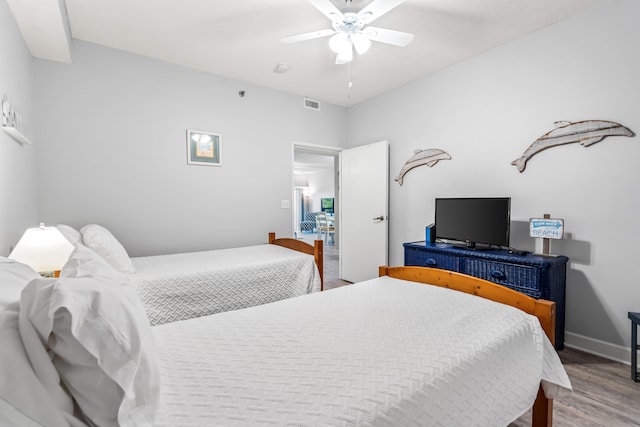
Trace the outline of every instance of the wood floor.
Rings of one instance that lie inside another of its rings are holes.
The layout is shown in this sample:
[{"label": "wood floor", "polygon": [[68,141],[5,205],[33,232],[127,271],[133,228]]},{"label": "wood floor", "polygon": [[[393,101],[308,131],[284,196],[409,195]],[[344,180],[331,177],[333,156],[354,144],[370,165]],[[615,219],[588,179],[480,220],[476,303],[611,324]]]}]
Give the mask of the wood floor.
[{"label": "wood floor", "polygon": [[[640,426],[640,382],[631,381],[630,366],[566,347],[559,354],[573,386],[573,392],[554,401],[554,427],[627,427]],[[331,244],[324,244],[324,273],[326,290],[350,284],[338,278],[338,255]],[[508,427],[531,426],[531,415],[526,413]],[[305,234],[305,240],[313,241],[312,235]]]},{"label": "wood floor", "polygon": [[[560,357],[572,383],[573,393],[561,398],[554,400],[554,427],[580,427],[603,426],[611,427],[640,426],[640,382],[631,381],[630,366],[576,350],[566,348],[559,352]],[[525,414],[509,427],[531,426],[530,414]]]}]

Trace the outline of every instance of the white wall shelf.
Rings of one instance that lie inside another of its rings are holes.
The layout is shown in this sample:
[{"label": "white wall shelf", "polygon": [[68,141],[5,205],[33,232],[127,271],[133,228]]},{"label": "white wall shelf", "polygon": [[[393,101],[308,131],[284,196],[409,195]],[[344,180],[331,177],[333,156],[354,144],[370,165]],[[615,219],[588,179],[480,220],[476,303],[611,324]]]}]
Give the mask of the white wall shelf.
[{"label": "white wall shelf", "polygon": [[2,129],[14,139],[23,145],[28,144],[32,144],[30,143],[32,142],[19,132],[16,128],[8,126],[2,126]]}]

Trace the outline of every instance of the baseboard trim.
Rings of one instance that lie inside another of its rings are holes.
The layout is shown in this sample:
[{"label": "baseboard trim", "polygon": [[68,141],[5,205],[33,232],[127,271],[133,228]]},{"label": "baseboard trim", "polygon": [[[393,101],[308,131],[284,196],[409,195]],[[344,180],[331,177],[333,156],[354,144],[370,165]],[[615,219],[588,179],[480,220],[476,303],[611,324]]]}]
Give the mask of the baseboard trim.
[{"label": "baseboard trim", "polygon": [[568,332],[565,332],[565,346],[582,351],[611,360],[628,365],[630,365],[631,350],[628,348],[595,339],[577,334]]}]

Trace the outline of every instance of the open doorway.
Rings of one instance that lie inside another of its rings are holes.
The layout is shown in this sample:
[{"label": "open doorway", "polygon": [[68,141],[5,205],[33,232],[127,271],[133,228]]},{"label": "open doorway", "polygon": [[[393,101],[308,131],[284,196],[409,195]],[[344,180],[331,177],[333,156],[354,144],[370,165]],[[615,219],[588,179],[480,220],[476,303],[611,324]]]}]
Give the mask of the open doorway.
[{"label": "open doorway", "polygon": [[[340,212],[338,180],[339,168],[339,154],[342,149],[298,143],[293,143],[293,169],[292,228],[294,236],[311,244],[316,239],[322,239],[324,243],[324,275],[325,289],[342,285],[346,283],[340,280],[339,264],[339,216]],[[320,220],[327,218],[326,228],[319,228],[316,219],[319,215]]]}]

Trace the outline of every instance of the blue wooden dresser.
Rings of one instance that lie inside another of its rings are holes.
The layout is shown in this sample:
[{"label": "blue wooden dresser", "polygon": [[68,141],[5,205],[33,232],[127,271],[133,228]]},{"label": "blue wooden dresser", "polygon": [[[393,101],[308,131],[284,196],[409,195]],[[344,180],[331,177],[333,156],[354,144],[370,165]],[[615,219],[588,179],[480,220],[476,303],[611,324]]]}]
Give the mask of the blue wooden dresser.
[{"label": "blue wooden dresser", "polygon": [[409,266],[422,266],[433,267],[457,272],[481,278],[510,288],[536,298],[540,298],[556,302],[556,330],[555,345],[558,350],[562,349],[564,345],[566,278],[566,265],[569,259],[564,256],[556,256],[552,257],[532,254],[521,255],[510,253],[506,250],[494,249],[468,249],[441,243],[430,244],[423,241],[419,242],[404,243],[404,265]]}]

